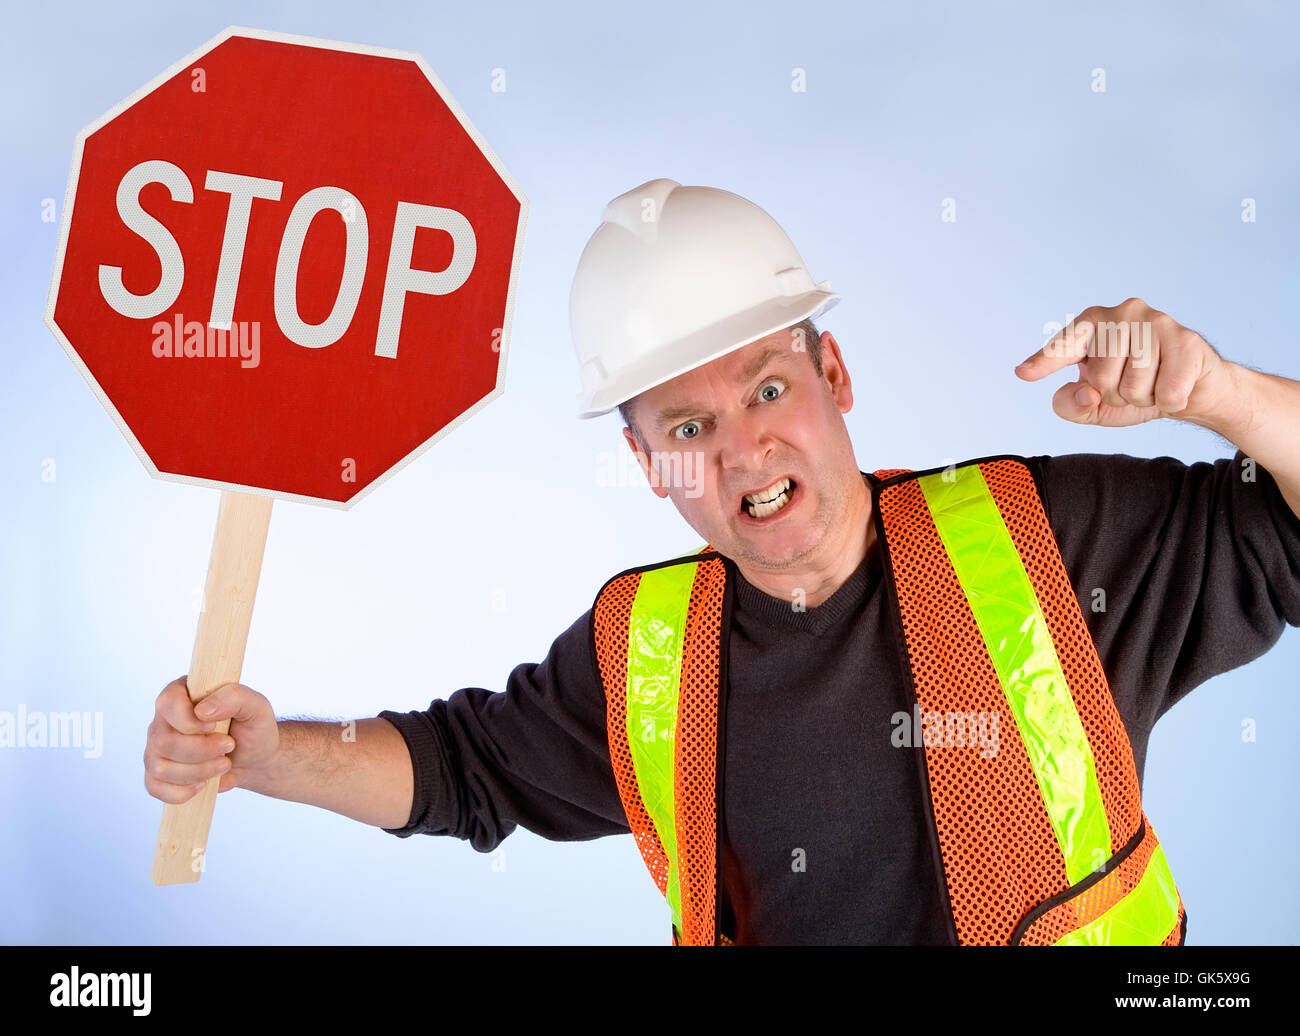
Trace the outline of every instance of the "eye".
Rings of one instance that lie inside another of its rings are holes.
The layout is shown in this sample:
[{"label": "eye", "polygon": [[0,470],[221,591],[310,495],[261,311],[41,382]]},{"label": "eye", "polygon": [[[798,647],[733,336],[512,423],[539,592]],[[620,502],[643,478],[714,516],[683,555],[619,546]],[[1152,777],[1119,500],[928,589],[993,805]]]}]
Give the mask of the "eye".
[{"label": "eye", "polygon": [[[785,386],[783,382],[776,379],[772,379],[759,388],[759,398],[765,401],[771,401],[779,397],[785,391]],[[769,392],[768,389],[774,389],[774,392]]]},{"label": "eye", "polygon": [[[674,432],[674,437],[687,439],[696,437],[700,434],[698,421],[692,420],[681,424]],[[687,431],[691,429],[698,429],[694,431]]]}]

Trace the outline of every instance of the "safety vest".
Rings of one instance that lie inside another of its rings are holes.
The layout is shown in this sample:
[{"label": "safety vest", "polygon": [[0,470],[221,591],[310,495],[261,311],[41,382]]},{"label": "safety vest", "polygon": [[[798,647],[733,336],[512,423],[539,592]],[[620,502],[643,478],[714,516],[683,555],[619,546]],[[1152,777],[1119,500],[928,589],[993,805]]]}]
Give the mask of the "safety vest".
[{"label": "safety vest", "polygon": [[[868,476],[887,602],[906,655],[903,671],[919,716],[1000,716],[999,749],[993,754],[949,744],[932,722],[917,757],[941,893],[954,943],[962,945],[1181,945],[1187,916],[1161,846],[1144,812],[1132,748],[1048,522],[1033,474],[1023,458],[1007,454],[928,471],[880,470]],[[718,829],[727,683],[725,637],[730,630],[735,578],[734,563],[707,545],[694,554],[621,572],[602,587],[593,606],[593,646],[606,697],[610,758],[630,830],[671,914],[674,945],[731,944],[719,927],[720,876]]]}]

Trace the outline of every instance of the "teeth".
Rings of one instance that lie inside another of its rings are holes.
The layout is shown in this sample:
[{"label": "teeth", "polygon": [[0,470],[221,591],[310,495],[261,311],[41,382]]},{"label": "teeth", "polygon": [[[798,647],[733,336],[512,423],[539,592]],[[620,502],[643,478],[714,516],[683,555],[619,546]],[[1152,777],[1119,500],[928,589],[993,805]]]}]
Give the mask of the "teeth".
[{"label": "teeth", "polygon": [[753,518],[763,518],[782,509],[790,500],[790,482],[788,478],[784,478],[767,489],[754,494],[748,494],[745,498],[747,504],[746,509]]},{"label": "teeth", "polygon": [[745,500],[749,503],[760,504],[772,501],[778,496],[789,488],[790,482],[788,478],[783,478],[766,489],[758,492],[746,495]]}]

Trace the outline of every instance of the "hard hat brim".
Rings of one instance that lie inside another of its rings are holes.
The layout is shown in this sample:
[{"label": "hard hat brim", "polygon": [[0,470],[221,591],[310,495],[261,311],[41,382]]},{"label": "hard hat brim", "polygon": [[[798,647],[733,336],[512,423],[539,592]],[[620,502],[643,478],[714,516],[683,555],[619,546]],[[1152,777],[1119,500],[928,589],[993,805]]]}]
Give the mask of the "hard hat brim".
[{"label": "hard hat brim", "polygon": [[653,353],[612,372],[606,382],[593,392],[578,394],[580,420],[602,416],[633,397],[744,346],[810,318],[816,318],[838,303],[840,296],[832,291],[815,289],[798,295],[773,299],[656,349]]}]

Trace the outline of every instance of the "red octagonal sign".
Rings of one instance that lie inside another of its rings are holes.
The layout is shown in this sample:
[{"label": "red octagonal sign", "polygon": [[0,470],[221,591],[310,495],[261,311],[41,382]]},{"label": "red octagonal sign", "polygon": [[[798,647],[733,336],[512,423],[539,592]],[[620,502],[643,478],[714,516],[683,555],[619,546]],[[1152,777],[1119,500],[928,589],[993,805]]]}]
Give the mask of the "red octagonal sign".
[{"label": "red octagonal sign", "polygon": [[420,55],[231,28],[163,74],[78,136],[46,320],[155,476],[338,506],[348,506],[498,394],[503,385],[514,292],[528,202]]}]

